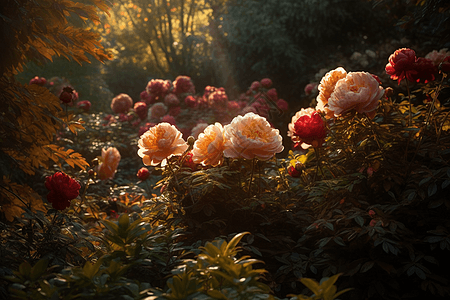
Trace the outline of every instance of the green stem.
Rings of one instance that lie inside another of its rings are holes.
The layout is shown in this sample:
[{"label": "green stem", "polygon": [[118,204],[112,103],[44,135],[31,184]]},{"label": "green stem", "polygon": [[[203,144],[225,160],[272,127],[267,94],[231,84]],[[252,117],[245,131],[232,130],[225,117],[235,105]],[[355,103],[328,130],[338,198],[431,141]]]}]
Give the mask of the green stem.
[{"label": "green stem", "polygon": [[253,178],[254,172],[254,170],[256,158],[253,158],[252,160],[252,164],[251,175],[249,184],[248,193],[249,198],[251,195],[251,190]]}]

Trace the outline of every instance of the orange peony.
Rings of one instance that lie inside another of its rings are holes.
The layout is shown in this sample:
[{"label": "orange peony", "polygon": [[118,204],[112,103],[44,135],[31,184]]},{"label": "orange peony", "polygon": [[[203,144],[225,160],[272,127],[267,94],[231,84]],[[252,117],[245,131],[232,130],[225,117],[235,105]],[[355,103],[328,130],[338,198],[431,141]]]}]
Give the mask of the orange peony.
[{"label": "orange peony", "polygon": [[341,115],[353,109],[360,113],[366,113],[370,116],[374,116],[375,111],[378,106],[378,100],[382,97],[384,90],[379,84],[377,80],[369,73],[363,72],[351,72],[343,79],[339,80],[336,84],[335,88],[328,101],[328,109],[333,112],[335,116]]},{"label": "orange peony", "polygon": [[106,150],[102,148],[101,162],[97,167],[97,175],[99,179],[104,180],[109,179],[113,179],[118,167],[121,157],[121,156],[118,150],[114,147],[110,147]]},{"label": "orange peony", "polygon": [[328,103],[329,99],[335,88],[337,82],[347,76],[346,70],[341,67],[339,67],[334,70],[330,71],[323,76],[318,87],[319,93],[316,99],[317,103],[316,110],[326,113],[327,117],[332,117],[333,113],[328,109]]},{"label": "orange peony", "polygon": [[276,154],[282,152],[284,148],[282,144],[282,138],[277,129],[272,128],[268,121],[265,118],[251,112],[242,116],[238,116],[233,119],[232,122],[224,127],[225,146],[224,153],[225,157],[250,159],[257,158],[261,160],[268,160]]},{"label": "orange peony", "polygon": [[214,166],[220,165],[223,161],[223,152],[225,148],[224,129],[220,123],[216,122],[215,124],[207,126],[204,130],[204,132],[199,134],[198,139],[195,141],[193,151],[192,150],[193,158],[194,163],[200,163],[205,166],[209,165]]},{"label": "orange peony", "polygon": [[182,137],[182,133],[174,126],[166,122],[162,122],[152,127],[141,136],[138,142],[139,149],[138,154],[143,160],[144,165],[148,165],[155,166],[162,162],[165,164],[165,159],[175,155],[180,155],[184,153],[188,146]]}]

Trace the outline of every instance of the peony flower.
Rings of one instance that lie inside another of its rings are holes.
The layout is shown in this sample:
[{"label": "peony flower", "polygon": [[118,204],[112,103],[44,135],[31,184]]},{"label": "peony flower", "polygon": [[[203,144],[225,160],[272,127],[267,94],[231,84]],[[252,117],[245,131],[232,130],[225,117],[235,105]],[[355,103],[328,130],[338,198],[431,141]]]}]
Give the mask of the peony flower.
[{"label": "peony flower", "polygon": [[85,101],[81,101],[77,103],[77,107],[85,112],[88,112],[90,110],[91,106],[91,102],[87,100],[83,100]]},{"label": "peony flower", "polygon": [[162,162],[165,164],[165,160],[174,155],[179,155],[184,153],[188,146],[184,140],[180,131],[175,126],[165,122],[163,122],[151,128],[141,136],[138,142],[139,149],[138,154],[143,160],[144,165],[149,166],[147,165],[155,166]]},{"label": "peony flower", "polygon": [[419,57],[416,61],[414,67],[417,72],[415,73],[411,73],[410,77],[415,82],[419,82],[424,81],[422,82],[427,83],[434,80],[435,78],[434,74],[437,73],[437,69],[435,65],[433,64],[431,60],[425,58]]},{"label": "peony flower", "polygon": [[345,77],[337,82],[335,88],[328,101],[328,109],[333,112],[335,116],[341,115],[353,109],[360,113],[366,113],[373,116],[378,105],[378,100],[382,97],[384,90],[377,81],[371,74],[364,72],[351,72]]},{"label": "peony flower", "polygon": [[271,79],[267,78],[265,78],[261,80],[260,83],[262,87],[269,89],[272,85],[273,84]]},{"label": "peony flower", "polygon": [[225,157],[250,159],[257,158],[261,160],[268,160],[277,153],[282,152],[284,148],[282,144],[282,138],[277,129],[272,128],[268,121],[265,118],[253,113],[247,113],[246,115],[235,117],[232,122],[224,127],[224,136],[226,141],[224,153]]},{"label": "peony flower", "polygon": [[173,90],[176,95],[177,95],[185,93],[195,94],[195,87],[190,77],[186,76],[178,76],[173,83],[174,88]]},{"label": "peony flower", "polygon": [[222,88],[218,88],[220,89],[217,89],[208,96],[208,100],[209,106],[219,110],[225,109],[227,107],[228,97],[225,92],[226,91]]},{"label": "peony flower", "polygon": [[134,105],[134,109],[139,118],[139,119],[144,120],[147,118],[148,112],[147,104],[144,102],[136,102]]},{"label": "peony flower", "polygon": [[296,120],[294,124],[293,141],[300,144],[303,149],[307,149],[311,145],[316,148],[321,146],[324,142],[328,132],[325,122],[319,114],[315,110],[310,114],[305,114],[301,116]]},{"label": "peony flower", "polygon": [[296,178],[300,177],[302,172],[298,170],[293,166],[291,166],[293,165],[289,166],[287,170],[289,175],[292,177]]},{"label": "peony flower", "polygon": [[318,87],[319,93],[316,99],[317,103],[316,110],[325,113],[328,117],[332,117],[333,113],[328,109],[328,101],[335,88],[337,82],[347,76],[347,72],[341,67],[339,67],[334,70],[330,71],[323,76]]},{"label": "peony flower", "polygon": [[146,89],[147,93],[153,97],[154,97],[155,101],[155,102],[163,99],[166,94],[168,93],[171,88],[171,82],[168,80],[156,79],[152,79],[152,80],[148,82]]},{"label": "peony flower", "polygon": [[141,101],[146,103],[148,105],[155,103],[156,99],[153,95],[151,95],[145,90],[140,93],[140,97]]},{"label": "peony flower", "polygon": [[168,93],[164,98],[164,103],[169,107],[177,106],[181,103],[180,102],[176,95],[172,93]]},{"label": "peony flower", "polygon": [[252,82],[252,83],[250,87],[250,90],[256,91],[259,90],[260,86],[261,86],[260,82],[256,81]]},{"label": "peony flower", "polygon": [[127,113],[132,106],[133,108],[133,102],[132,98],[129,95],[122,93],[112,99],[111,106],[112,111],[115,113]]},{"label": "peony flower", "polygon": [[149,110],[149,117],[150,119],[159,120],[166,114],[167,110],[167,108],[163,103],[159,102],[152,105]]},{"label": "peony flower", "polygon": [[271,88],[273,89],[269,89],[267,92],[268,97],[274,101],[276,102],[278,100],[278,96],[277,92],[275,88]]},{"label": "peony flower", "polygon": [[412,82],[416,81],[411,77],[412,74],[416,74],[417,72],[414,67],[415,67],[416,58],[415,51],[407,48],[402,48],[397,50],[392,54],[391,54],[389,58],[389,62],[385,68],[387,74],[391,76],[389,77],[394,80],[398,80],[398,85],[402,80],[406,78]]},{"label": "peony flower", "polygon": [[289,106],[288,102],[283,99],[282,100],[281,98],[277,100],[276,105],[278,108],[284,112],[288,110]]},{"label": "peony flower", "polygon": [[200,134],[208,127],[208,124],[203,122],[199,122],[201,123],[198,123],[192,128],[191,133],[190,135],[197,139]]},{"label": "peony flower", "polygon": [[241,108],[239,103],[235,101],[229,101],[227,104],[227,109],[231,114],[235,115],[239,112]]},{"label": "peony flower", "polygon": [[144,181],[149,178],[150,174],[149,170],[145,167],[143,167],[139,169],[136,175],[139,179],[139,180]]},{"label": "peony flower", "polygon": [[434,50],[429,53],[425,56],[425,58],[431,60],[433,64],[433,65],[438,66],[443,62],[446,57],[450,55],[450,52],[446,50],[448,50],[448,48],[444,48],[439,51],[435,50]]},{"label": "peony flower", "polygon": [[306,95],[310,95],[315,91],[317,90],[318,84],[316,83],[309,83],[305,86],[304,91]]},{"label": "peony flower", "polygon": [[307,109],[303,108],[294,115],[291,119],[291,123],[288,124],[288,130],[287,135],[292,139],[295,144],[299,142],[299,140],[294,138],[295,128],[295,124],[299,118],[305,115],[310,116],[316,111],[312,108],[308,107]]},{"label": "peony flower", "polygon": [[191,108],[195,108],[196,107],[198,103],[197,104],[197,100],[194,96],[190,95],[186,97],[185,100],[184,99],[186,105]]},{"label": "peony flower", "polygon": [[195,141],[194,146],[192,152],[193,156],[193,160],[195,163],[199,163],[205,166],[209,165],[214,166],[220,165],[223,161],[223,153],[225,148],[224,129],[220,123],[216,122],[216,123],[208,126],[204,129],[203,133],[200,133],[197,140]]},{"label": "peony flower", "polygon": [[168,123],[172,125],[176,125],[176,121],[174,117],[171,115],[166,115],[161,118],[162,123],[163,122],[164,122]]},{"label": "peony flower", "polygon": [[63,103],[68,104],[73,102],[71,101],[76,101],[78,98],[78,94],[72,87],[68,86],[67,86],[63,88],[59,96],[59,98]]},{"label": "peony flower", "polygon": [[102,150],[101,159],[101,163],[97,166],[96,170],[98,178],[102,180],[111,179],[113,179],[118,167],[119,163],[121,159],[121,156],[117,148],[113,147],[109,147],[107,150],[103,149]]},{"label": "peony flower", "polygon": [[50,176],[46,177],[45,186],[50,191],[47,197],[48,202],[52,204],[53,208],[57,210],[63,210],[70,206],[70,201],[78,197],[79,193],[80,185],[77,181],[66,174],[60,171]]},{"label": "peony flower", "polygon": [[47,80],[43,77],[40,77],[36,76],[30,80],[29,85],[34,84],[42,86],[45,86],[47,84]]}]

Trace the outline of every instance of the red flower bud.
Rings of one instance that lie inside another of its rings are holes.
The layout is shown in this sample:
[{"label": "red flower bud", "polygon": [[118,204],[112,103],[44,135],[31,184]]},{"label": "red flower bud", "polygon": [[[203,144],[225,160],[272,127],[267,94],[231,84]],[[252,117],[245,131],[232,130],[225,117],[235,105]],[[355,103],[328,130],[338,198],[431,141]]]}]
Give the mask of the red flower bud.
[{"label": "red flower bud", "polygon": [[148,169],[144,167],[142,167],[142,168],[138,170],[137,175],[137,176],[141,181],[145,181],[150,175],[150,173]]}]

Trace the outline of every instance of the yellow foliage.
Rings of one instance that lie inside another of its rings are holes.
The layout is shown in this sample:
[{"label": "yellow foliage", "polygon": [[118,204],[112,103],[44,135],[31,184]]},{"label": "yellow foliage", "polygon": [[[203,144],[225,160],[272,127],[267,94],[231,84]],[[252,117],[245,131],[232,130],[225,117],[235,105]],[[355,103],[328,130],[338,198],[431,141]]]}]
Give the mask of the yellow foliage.
[{"label": "yellow foliage", "polygon": [[22,207],[26,206],[34,212],[38,210],[42,211],[46,211],[45,205],[39,195],[35,192],[27,185],[21,185],[11,181],[4,176],[1,184],[0,195],[0,199],[2,199],[0,203],[0,210],[4,213],[7,220],[11,222],[13,221],[15,217],[19,218],[25,212]]}]

